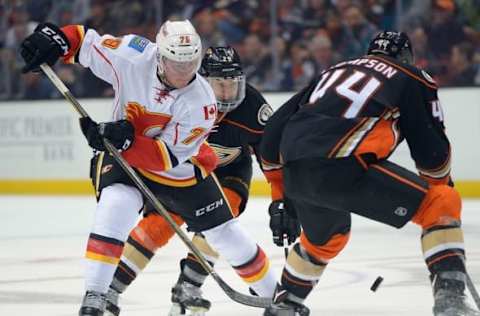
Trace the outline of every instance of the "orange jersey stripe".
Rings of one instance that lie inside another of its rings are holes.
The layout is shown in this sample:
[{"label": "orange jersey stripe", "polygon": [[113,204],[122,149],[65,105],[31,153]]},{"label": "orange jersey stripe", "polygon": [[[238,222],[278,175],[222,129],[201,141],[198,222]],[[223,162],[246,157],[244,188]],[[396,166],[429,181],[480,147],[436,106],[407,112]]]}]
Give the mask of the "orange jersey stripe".
[{"label": "orange jersey stripe", "polygon": [[377,55],[375,56],[369,56],[369,58],[378,59],[387,64],[395,68],[400,70],[409,76],[421,82],[427,86],[433,89],[437,89],[437,87],[435,84],[427,82],[427,81],[421,78],[415,74],[408,70],[402,67],[383,58]]},{"label": "orange jersey stripe", "polygon": [[450,257],[456,256],[461,257],[462,255],[458,253],[449,253],[444,255],[434,259],[434,260],[428,262],[427,266],[429,267],[435,263],[444,259]]},{"label": "orange jersey stripe", "polygon": [[178,187],[185,187],[194,185],[198,182],[197,181],[195,177],[191,177],[186,179],[179,179],[167,178],[162,176],[158,174],[155,174],[143,169],[139,168],[137,168],[138,172],[148,179],[161,184]]},{"label": "orange jersey stripe", "polygon": [[263,134],[263,130],[258,130],[252,129],[244,125],[234,121],[228,119],[224,119],[221,121],[238,127],[239,127],[248,131],[255,134]]},{"label": "orange jersey stripe", "polygon": [[360,143],[355,150],[355,154],[360,155],[364,153],[375,153],[379,159],[383,158],[388,157],[395,147],[396,143],[396,138],[394,133],[393,128],[394,121],[380,119],[375,125],[366,135],[366,136]]},{"label": "orange jersey stripe", "polygon": [[344,143],[355,131],[362,127],[364,123],[368,121],[369,118],[363,118],[360,122],[349,131],[346,134],[334,147],[330,152],[328,156],[328,158],[332,158],[332,157]]},{"label": "orange jersey stripe", "polygon": [[396,179],[401,182],[406,184],[412,187],[425,193],[428,191],[428,190],[415,183],[396,174],[376,164],[373,164],[369,166],[372,167]]},{"label": "orange jersey stripe", "polygon": [[300,238],[300,243],[310,255],[316,259],[321,262],[328,263],[329,260],[333,258],[344,248],[348,241],[351,233],[343,234],[337,234],[333,235],[327,243],[323,245],[316,245],[310,242],[307,238],[303,231],[302,232]]}]

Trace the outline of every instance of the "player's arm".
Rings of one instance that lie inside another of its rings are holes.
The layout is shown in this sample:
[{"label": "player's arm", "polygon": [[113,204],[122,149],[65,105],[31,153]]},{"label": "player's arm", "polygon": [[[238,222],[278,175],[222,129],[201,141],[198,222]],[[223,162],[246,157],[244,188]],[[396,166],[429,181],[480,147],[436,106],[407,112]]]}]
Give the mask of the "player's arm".
[{"label": "player's arm", "polygon": [[270,220],[269,224],[272,231],[273,241],[277,246],[282,246],[285,237],[289,244],[294,242],[300,234],[300,226],[294,209],[285,201],[283,186],[283,177],[282,162],[280,152],[280,143],[284,127],[292,115],[297,112],[298,108],[304,101],[306,95],[311,87],[306,87],[283,104],[269,119],[265,127],[259,147],[262,170],[271,187],[272,202],[269,207]]},{"label": "player's arm", "polygon": [[[112,144],[118,149],[122,150],[122,155],[130,165],[136,168],[146,169],[157,172],[166,171],[173,168],[187,160],[189,160],[207,173],[211,172],[218,165],[218,159],[213,149],[204,141],[208,134],[209,125],[199,126],[193,128],[185,127],[185,123],[190,120],[183,118],[177,121],[173,121],[167,125],[166,130],[162,134],[152,138],[141,134],[134,124],[135,120],[129,117],[129,119],[97,124],[88,117],[80,119],[81,129],[91,147],[102,152],[106,150],[102,141],[102,137],[109,139]],[[174,130],[173,134],[168,130]]]},{"label": "player's arm", "polygon": [[405,94],[400,110],[400,125],[401,131],[407,142],[411,152],[411,156],[415,162],[420,175],[431,184],[452,184],[450,177],[451,151],[450,144],[445,132],[443,112],[438,98],[436,89],[425,86],[418,81],[411,80]]},{"label": "player's arm", "polygon": [[128,150],[123,152],[123,157],[134,167],[156,171],[166,171],[174,167],[187,161],[191,162],[206,172],[210,172],[215,168],[218,163],[218,159],[214,151],[205,140],[213,124],[214,119],[208,120],[196,120],[192,119],[189,113],[186,111],[179,115],[174,115],[161,134],[154,138],[152,138],[136,133],[134,143]]},{"label": "player's arm", "polygon": [[66,63],[71,63],[78,62],[89,69],[98,77],[116,87],[119,83],[118,73],[119,71],[114,68],[118,67],[119,60],[128,60],[131,54],[135,54],[133,49],[130,50],[126,49],[128,41],[132,35],[121,38],[116,38],[110,35],[100,35],[94,30],[81,25],[68,25],[61,28],[51,23],[41,23],[36,27],[35,31],[22,42],[20,52],[26,63],[23,72],[38,71],[40,64],[47,63],[51,66],[55,64],[60,58]]}]

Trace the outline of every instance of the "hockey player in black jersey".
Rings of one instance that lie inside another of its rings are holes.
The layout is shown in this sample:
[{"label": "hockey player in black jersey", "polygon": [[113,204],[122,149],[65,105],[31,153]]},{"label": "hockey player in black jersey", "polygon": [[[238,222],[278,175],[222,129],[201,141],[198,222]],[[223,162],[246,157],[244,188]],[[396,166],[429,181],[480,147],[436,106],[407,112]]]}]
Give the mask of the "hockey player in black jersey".
[{"label": "hockey player in black jersey", "polygon": [[[406,34],[401,32],[382,32],[372,40],[366,56],[339,63],[326,70],[308,86],[289,100],[273,115],[266,127],[261,147],[263,163],[273,166],[283,165],[285,195],[293,204],[303,229],[300,240],[289,254],[272,306],[263,315],[308,315],[309,311],[303,304],[328,264],[346,245],[350,234],[351,212],[400,229],[410,221],[422,227],[421,244],[424,258],[430,273],[434,297],[433,315],[440,316],[480,315],[480,313],[467,305],[465,301],[466,272],[465,265],[465,253],[461,223],[461,197],[454,188],[450,175],[451,148],[444,128],[442,111],[435,81],[424,71],[414,67],[411,44]],[[402,140],[406,140],[419,175],[389,161],[389,157]]]},{"label": "hockey player in black jersey", "polygon": [[[273,111],[259,92],[246,82],[238,54],[231,47],[212,47],[206,50],[199,73],[206,78],[214,90],[219,111],[215,131],[209,135],[208,142],[215,150],[220,162],[215,172],[234,215],[237,216],[244,211],[249,195],[249,188],[252,176],[252,151],[260,164],[259,147],[265,125]],[[165,245],[174,233],[166,221],[155,213],[150,213],[145,216],[131,232],[110,288],[108,299],[107,310],[110,315],[118,315],[120,311],[118,305],[118,297],[136,277],[138,273],[148,264],[157,249]],[[172,290],[172,306],[169,316],[184,315],[188,312],[192,315],[203,315],[210,307],[210,302],[202,297],[200,288],[208,274],[197,261],[192,253],[180,262],[181,272],[177,283]],[[244,280],[253,284],[257,283],[265,276],[266,268],[265,254],[260,249],[250,264],[236,267],[236,271]],[[281,214],[283,203],[281,173],[277,170],[263,170],[272,187],[272,198],[271,209]],[[212,249],[201,234],[195,234],[192,241],[213,266],[218,257],[217,251]],[[286,237],[291,244],[300,234],[298,220],[289,217],[289,222],[285,225],[289,230],[282,233],[282,239]],[[184,223],[181,219],[174,216],[178,224]],[[201,213],[209,210],[196,210]]]}]

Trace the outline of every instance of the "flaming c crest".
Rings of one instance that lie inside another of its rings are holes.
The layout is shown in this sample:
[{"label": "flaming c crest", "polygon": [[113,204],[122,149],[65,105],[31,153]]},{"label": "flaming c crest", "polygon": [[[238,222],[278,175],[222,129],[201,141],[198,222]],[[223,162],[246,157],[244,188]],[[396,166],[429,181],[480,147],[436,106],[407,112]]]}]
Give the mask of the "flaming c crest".
[{"label": "flaming c crest", "polygon": [[143,135],[147,134],[147,131],[153,128],[159,128],[163,129],[167,123],[171,120],[171,115],[166,114],[162,113],[156,113],[147,111],[144,106],[141,105],[136,102],[128,102],[126,109],[126,115],[128,120],[134,125],[136,133]]}]

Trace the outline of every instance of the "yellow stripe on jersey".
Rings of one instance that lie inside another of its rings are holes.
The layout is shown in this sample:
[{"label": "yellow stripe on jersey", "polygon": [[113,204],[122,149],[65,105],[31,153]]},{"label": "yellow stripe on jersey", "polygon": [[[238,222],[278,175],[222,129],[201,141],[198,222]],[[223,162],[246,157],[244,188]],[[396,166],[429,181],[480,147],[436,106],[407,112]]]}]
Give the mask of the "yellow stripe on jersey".
[{"label": "yellow stripe on jersey", "polygon": [[164,170],[169,170],[173,168],[172,164],[168,150],[164,142],[160,140],[155,141],[155,143],[157,146],[162,157],[162,159],[164,163]]},{"label": "yellow stripe on jersey", "polygon": [[185,179],[177,179],[167,178],[157,174],[152,173],[144,169],[138,168],[137,167],[138,172],[146,178],[152,181],[170,186],[179,187],[185,187],[195,185],[197,182],[196,178],[194,177],[189,178]]}]

